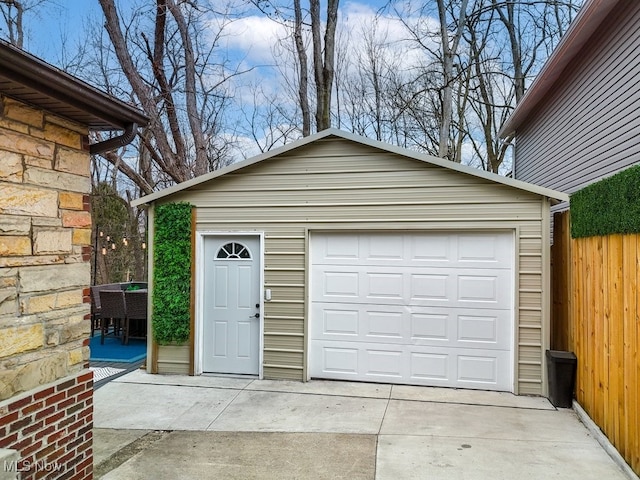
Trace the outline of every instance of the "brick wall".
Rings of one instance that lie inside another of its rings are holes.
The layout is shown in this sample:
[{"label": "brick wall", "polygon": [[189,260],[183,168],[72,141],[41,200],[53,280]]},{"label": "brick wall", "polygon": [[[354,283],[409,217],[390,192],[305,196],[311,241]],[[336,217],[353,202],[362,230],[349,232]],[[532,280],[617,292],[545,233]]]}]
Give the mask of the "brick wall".
[{"label": "brick wall", "polygon": [[88,370],[78,376],[72,376],[22,394],[0,403],[0,436],[4,448],[11,448],[18,451],[20,460],[15,464],[0,465],[0,470],[12,470],[20,474],[23,480],[41,478],[72,478],[82,479],[91,478],[93,465],[92,444],[93,398],[93,374]]},{"label": "brick wall", "polygon": [[[69,469],[60,471],[63,479],[72,470],[76,476],[78,462],[84,464],[86,455],[91,456],[91,437],[84,432],[79,438],[75,424],[81,422],[90,432],[92,424],[91,413],[79,417],[79,412],[91,407],[81,395],[91,395],[92,389],[78,393],[90,383],[88,338],[90,330],[90,306],[89,299],[91,236],[89,157],[86,127],[47,113],[0,95],[0,403],[6,411],[0,411],[4,419],[17,417],[8,426],[0,422],[0,448],[16,448],[24,461],[39,450],[58,452],[61,440],[56,435],[65,436],[64,442],[73,444],[74,460],[68,451],[60,456]],[[62,428],[57,434],[49,431],[52,425],[35,420],[42,402],[46,405],[47,400],[36,397],[50,391],[52,384],[59,402],[47,398]]]}]

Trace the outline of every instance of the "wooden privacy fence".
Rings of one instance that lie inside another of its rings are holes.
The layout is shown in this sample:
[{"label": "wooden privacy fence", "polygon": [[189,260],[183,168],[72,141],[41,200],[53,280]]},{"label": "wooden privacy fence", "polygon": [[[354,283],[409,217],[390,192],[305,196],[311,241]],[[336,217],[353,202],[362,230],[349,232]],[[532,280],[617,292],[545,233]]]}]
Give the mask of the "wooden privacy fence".
[{"label": "wooden privacy fence", "polygon": [[577,357],[576,400],[605,434],[635,472],[640,474],[640,358],[638,351],[640,344],[640,318],[638,312],[640,305],[640,234],[631,234],[571,239],[569,229],[569,212],[555,214],[554,227],[552,293],[553,301],[551,345],[553,349],[573,351]]}]

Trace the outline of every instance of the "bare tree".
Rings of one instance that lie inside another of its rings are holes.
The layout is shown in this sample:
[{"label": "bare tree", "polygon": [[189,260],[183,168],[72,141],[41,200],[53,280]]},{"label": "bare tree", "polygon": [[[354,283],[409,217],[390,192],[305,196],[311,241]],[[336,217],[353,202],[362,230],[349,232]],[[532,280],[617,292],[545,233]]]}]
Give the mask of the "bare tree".
[{"label": "bare tree", "polygon": [[[524,94],[527,86],[557,43],[573,15],[582,2],[578,0],[437,0],[436,5],[431,2],[415,2],[404,0],[393,3],[394,12],[402,19],[410,38],[418,48],[427,52],[421,74],[405,85],[403,102],[418,122],[417,109],[422,104],[424,117],[435,117],[438,126],[437,155],[451,160],[477,164],[488,171],[499,172],[510,144],[500,142],[497,133],[511,111]],[[434,92],[438,93],[438,102],[432,101]],[[428,21],[429,18],[438,18],[437,24]],[[425,145],[426,151],[433,151],[432,147]],[[432,100],[426,103],[424,96]]]},{"label": "bare tree", "polygon": [[28,22],[25,17],[31,14],[37,17],[42,11],[45,6],[56,6],[52,0],[0,0],[0,37],[4,37],[9,43],[21,49],[24,48],[25,36],[28,32]]},{"label": "bare tree", "polygon": [[[99,0],[103,11],[106,29],[114,56],[133,94],[151,120],[146,130],[139,137],[139,156],[146,164],[137,171],[118,159],[118,153],[105,155],[106,159],[132,180],[144,192],[170,182],[178,183],[228,163],[228,143],[221,134],[224,109],[228,107],[231,95],[229,80],[245,72],[230,62],[220,44],[225,35],[224,27],[231,21],[226,12],[214,12],[193,2],[177,2],[173,0],[157,0],[154,11],[141,9],[125,13],[129,16],[124,19],[113,0]],[[205,15],[215,15],[223,20],[220,29],[206,28]],[[103,72],[107,78],[113,74],[108,60]],[[161,175],[154,179],[150,172]]]},{"label": "bare tree", "polygon": [[[497,14],[506,34],[510,48],[513,81],[516,104],[520,101],[525,92],[527,76],[550,54],[559,39],[563,34],[575,13],[582,2],[573,0],[533,0],[517,2],[500,0],[491,0],[490,12]],[[546,49],[541,52],[543,45]],[[539,54],[543,53],[542,60]]]},{"label": "bare tree", "polygon": [[[320,0],[310,0],[310,8],[315,80],[316,88],[316,122],[318,132],[331,127],[331,102],[334,74],[335,50],[335,35],[337,23],[337,17],[339,0],[328,0],[327,5],[325,33],[322,42],[321,33]],[[294,1],[299,4],[299,0]]]},{"label": "bare tree", "polygon": [[[300,0],[293,0],[293,21],[288,7],[281,6],[271,0],[252,0],[253,4],[272,19],[290,29],[295,51],[296,70],[298,74],[296,94],[298,106],[300,110],[303,136],[308,136],[312,132],[311,117],[311,105],[315,100],[315,122],[316,132],[331,127],[332,103],[332,97],[334,86],[335,60],[335,42],[338,14],[339,0],[328,0],[325,18],[321,16],[320,0],[309,0],[309,8],[306,12],[302,7]],[[313,77],[315,89],[314,96],[310,96],[309,87],[309,68],[313,68]],[[312,65],[309,67],[308,52],[309,30],[312,53]]]},{"label": "bare tree", "polygon": [[[438,156],[445,158],[449,156],[449,143],[450,129],[453,111],[454,71],[454,62],[464,30],[468,0],[460,0],[456,18],[454,7],[454,1],[445,6],[445,0],[437,0],[438,12],[438,16],[440,24],[440,29],[442,56],[442,70],[443,76],[442,99],[439,140],[438,145]],[[454,19],[453,36],[449,36],[450,25],[447,16],[447,10],[450,10]]]},{"label": "bare tree", "polygon": [[298,73],[299,77],[298,94],[298,98],[301,111],[302,121],[302,130],[303,136],[309,136],[311,133],[311,125],[310,108],[308,96],[308,60],[305,42],[303,36],[303,15],[299,0],[294,0],[294,26],[293,37],[298,60]]},{"label": "bare tree", "polygon": [[22,2],[15,0],[0,0],[0,8],[6,29],[6,33],[9,43],[19,48],[23,48],[24,38],[24,24],[23,19],[26,7]]},{"label": "bare tree", "polygon": [[467,22],[466,35],[469,63],[474,68],[471,80],[473,87],[469,117],[479,124],[481,135],[469,137],[484,169],[498,173],[506,157],[510,141],[502,142],[497,134],[513,108],[523,97],[527,86],[560,39],[568,24],[578,7],[577,2],[570,0],[534,0],[515,2],[492,0],[479,2]]}]

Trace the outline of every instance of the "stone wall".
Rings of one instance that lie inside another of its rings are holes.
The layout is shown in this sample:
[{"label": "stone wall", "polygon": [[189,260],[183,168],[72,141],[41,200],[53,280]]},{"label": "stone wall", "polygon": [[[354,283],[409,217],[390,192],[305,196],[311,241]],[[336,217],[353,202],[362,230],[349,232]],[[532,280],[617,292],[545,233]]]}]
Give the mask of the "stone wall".
[{"label": "stone wall", "polygon": [[[0,416],[7,413],[16,397],[34,399],[33,392],[60,382],[77,382],[79,378],[86,379],[89,358],[90,306],[89,296],[91,239],[90,190],[90,161],[86,127],[47,113],[0,95]],[[0,448],[15,448],[24,444],[25,437],[21,430],[3,431],[0,424]],[[17,423],[26,428],[29,422],[23,419]],[[30,409],[29,405],[21,405],[20,412]],[[10,441],[9,433],[15,436],[16,442]],[[41,448],[48,448],[46,438]]]}]

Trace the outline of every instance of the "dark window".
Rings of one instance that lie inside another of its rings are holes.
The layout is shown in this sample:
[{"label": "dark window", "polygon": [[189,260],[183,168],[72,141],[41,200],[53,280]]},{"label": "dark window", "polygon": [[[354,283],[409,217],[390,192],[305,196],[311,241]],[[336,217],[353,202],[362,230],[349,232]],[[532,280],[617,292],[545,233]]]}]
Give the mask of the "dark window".
[{"label": "dark window", "polygon": [[232,242],[226,244],[219,249],[216,258],[219,259],[251,259],[251,255],[248,249],[240,243]]}]

